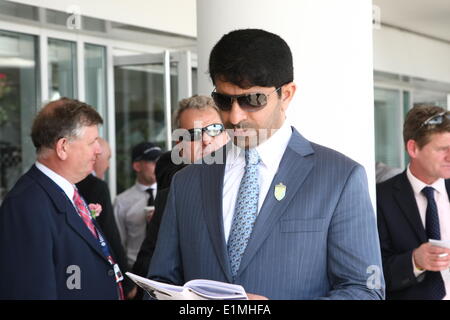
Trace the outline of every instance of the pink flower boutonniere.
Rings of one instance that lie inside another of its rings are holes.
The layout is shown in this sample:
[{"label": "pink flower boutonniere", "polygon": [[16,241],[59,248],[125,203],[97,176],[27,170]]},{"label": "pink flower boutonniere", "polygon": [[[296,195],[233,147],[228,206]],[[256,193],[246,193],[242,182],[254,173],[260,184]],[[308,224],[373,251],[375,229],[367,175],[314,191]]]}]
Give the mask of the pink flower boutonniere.
[{"label": "pink flower boutonniere", "polygon": [[88,205],[89,210],[92,218],[95,219],[99,216],[102,210],[102,206],[99,204],[92,204],[92,203]]}]

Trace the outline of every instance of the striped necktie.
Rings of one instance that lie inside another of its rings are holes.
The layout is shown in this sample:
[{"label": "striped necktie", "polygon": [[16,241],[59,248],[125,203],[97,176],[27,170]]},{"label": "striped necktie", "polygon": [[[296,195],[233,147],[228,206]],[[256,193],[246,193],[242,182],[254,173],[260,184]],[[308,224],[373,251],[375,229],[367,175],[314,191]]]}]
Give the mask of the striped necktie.
[{"label": "striped necktie", "polygon": [[77,190],[78,189],[74,189],[74,191],[73,200],[79,215],[82,219],[85,224],[96,239],[98,239],[98,236],[94,225],[91,218],[89,211]]}]

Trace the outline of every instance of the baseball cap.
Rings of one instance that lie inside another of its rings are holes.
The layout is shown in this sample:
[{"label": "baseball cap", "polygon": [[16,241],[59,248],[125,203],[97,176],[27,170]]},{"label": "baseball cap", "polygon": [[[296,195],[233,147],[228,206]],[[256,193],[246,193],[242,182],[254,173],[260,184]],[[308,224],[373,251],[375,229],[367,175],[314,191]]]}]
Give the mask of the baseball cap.
[{"label": "baseball cap", "polygon": [[155,143],[147,142],[143,142],[133,147],[132,152],[132,162],[143,160],[150,161],[155,161],[159,158],[162,153],[161,148],[154,144]]}]

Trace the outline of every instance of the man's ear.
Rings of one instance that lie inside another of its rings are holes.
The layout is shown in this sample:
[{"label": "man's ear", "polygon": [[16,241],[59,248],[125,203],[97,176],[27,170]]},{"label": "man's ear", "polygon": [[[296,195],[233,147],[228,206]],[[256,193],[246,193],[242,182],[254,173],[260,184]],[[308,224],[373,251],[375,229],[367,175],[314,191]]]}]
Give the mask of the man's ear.
[{"label": "man's ear", "polygon": [[55,149],[56,153],[59,159],[64,161],[65,160],[67,159],[68,155],[67,151],[68,151],[69,140],[66,138],[61,138],[56,142]]},{"label": "man's ear", "polygon": [[290,82],[290,83],[283,85],[280,90],[281,90],[281,100],[282,104],[281,104],[283,111],[286,111],[289,105],[289,104],[293,98],[296,91],[296,85],[294,82]]},{"label": "man's ear", "polygon": [[410,158],[414,159],[416,157],[417,153],[419,150],[419,148],[415,140],[411,139],[407,141],[406,145],[406,149]]},{"label": "man's ear", "polygon": [[132,168],[133,166],[134,171],[139,172],[141,171],[141,166],[139,161],[136,161],[132,163]]}]

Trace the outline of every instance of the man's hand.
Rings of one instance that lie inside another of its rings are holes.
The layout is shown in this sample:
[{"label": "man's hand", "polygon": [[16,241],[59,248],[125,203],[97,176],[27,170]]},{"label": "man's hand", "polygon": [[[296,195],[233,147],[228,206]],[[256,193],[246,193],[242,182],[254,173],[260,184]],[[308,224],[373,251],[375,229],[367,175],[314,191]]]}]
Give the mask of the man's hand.
[{"label": "man's hand", "polygon": [[269,300],[268,298],[260,295],[253,294],[247,293],[247,296],[249,300]]},{"label": "man's hand", "polygon": [[134,299],[135,295],[136,297],[137,291],[137,287],[135,286],[128,294],[126,298],[127,300],[131,300]]},{"label": "man's hand", "polygon": [[428,242],[423,244],[418,248],[413,251],[413,256],[414,262],[417,268],[426,270],[431,271],[440,271],[450,268],[450,249],[434,246]]}]

